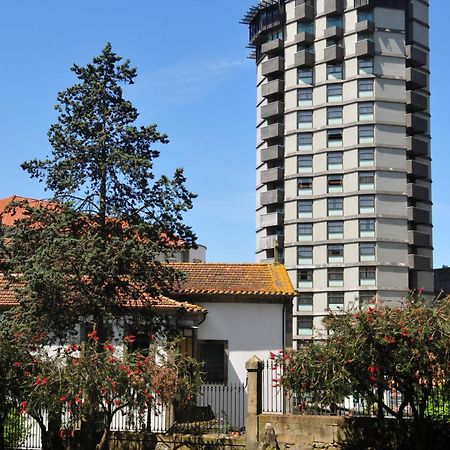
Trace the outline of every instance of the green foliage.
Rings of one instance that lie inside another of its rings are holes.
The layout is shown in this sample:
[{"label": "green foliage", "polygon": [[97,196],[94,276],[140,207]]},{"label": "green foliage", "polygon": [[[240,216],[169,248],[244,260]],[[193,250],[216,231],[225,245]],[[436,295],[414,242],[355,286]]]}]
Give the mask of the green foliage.
[{"label": "green foliage", "polygon": [[[400,418],[404,417],[406,408],[410,406],[413,416],[418,420],[423,419],[432,393],[437,387],[448,388],[450,381],[450,298],[438,299],[429,304],[419,294],[410,296],[403,307],[393,308],[386,308],[381,305],[342,314],[331,314],[325,321],[330,333],[329,339],[323,343],[313,343],[287,355],[279,362],[285,366],[284,374],[281,381],[284,386],[296,393],[300,399],[305,398],[324,403],[339,403],[345,396],[353,395],[378,406],[379,415],[386,412]],[[401,393],[402,403],[395,408],[384,400],[384,391],[393,390]]]},{"label": "green foliage", "polygon": [[4,443],[6,448],[16,448],[23,442],[27,435],[29,431],[24,417],[19,414],[16,409],[10,409],[6,417],[4,425],[5,429],[4,438]]}]

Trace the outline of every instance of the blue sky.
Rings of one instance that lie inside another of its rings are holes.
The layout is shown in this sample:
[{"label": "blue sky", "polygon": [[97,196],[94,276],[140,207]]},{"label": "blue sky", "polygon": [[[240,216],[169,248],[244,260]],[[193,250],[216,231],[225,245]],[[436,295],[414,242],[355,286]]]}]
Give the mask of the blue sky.
[{"label": "blue sky", "polygon": [[[100,52],[106,42],[110,41],[118,54],[127,58],[138,68],[138,79],[126,94],[140,111],[142,123],[157,123],[161,131],[168,132],[171,142],[162,148],[163,154],[158,163],[158,171],[168,173],[178,166],[184,167],[190,189],[198,194],[194,209],[187,217],[202,243],[208,247],[208,261],[254,262],[255,150],[255,63],[247,58],[247,29],[238,23],[247,8],[257,2],[245,0],[224,1],[198,0],[191,1],[109,0],[16,0],[0,2],[0,50],[3,60],[0,72],[0,128],[2,161],[0,165],[0,198],[15,194],[34,197],[45,197],[43,186],[32,180],[20,169],[20,162],[34,157],[43,158],[50,150],[46,134],[56,115],[53,109],[57,92],[74,83],[73,74],[68,70],[73,63],[85,64]],[[437,56],[447,51],[444,35],[450,15],[450,1],[434,0],[431,6],[433,175],[435,267],[450,263],[450,199],[448,195],[448,136],[450,95],[445,57]]]}]

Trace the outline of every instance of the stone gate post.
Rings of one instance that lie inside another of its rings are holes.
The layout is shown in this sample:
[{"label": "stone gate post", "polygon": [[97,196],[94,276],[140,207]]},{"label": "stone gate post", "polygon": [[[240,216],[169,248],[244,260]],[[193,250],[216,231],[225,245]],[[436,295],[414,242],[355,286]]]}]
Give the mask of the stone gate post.
[{"label": "stone gate post", "polygon": [[247,405],[246,428],[246,448],[252,450],[257,448],[258,444],[258,415],[262,413],[262,374],[264,367],[264,362],[255,355],[246,362],[247,378]]}]

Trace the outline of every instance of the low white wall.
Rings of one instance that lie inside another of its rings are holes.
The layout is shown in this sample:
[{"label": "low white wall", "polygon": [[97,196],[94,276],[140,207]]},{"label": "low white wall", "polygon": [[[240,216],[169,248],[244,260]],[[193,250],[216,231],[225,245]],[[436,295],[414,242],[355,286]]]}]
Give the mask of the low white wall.
[{"label": "low white wall", "polygon": [[270,351],[274,352],[283,349],[283,304],[219,303],[200,303],[209,311],[206,320],[198,327],[198,340],[221,340],[228,341],[228,350],[229,354],[228,365],[228,383],[245,382],[246,376],[245,363],[254,354],[263,360],[267,359]]}]

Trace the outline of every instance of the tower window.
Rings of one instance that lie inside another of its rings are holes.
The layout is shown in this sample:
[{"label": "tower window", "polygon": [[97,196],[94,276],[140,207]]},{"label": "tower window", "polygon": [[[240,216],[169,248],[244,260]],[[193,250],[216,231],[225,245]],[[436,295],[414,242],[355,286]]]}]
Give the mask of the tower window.
[{"label": "tower window", "polygon": [[313,89],[311,88],[304,88],[298,90],[298,106],[311,106],[313,103]]},{"label": "tower window", "polygon": [[373,59],[359,59],[358,62],[358,73],[361,75],[366,75],[373,74],[374,70],[373,61]]},{"label": "tower window", "polygon": [[298,239],[300,241],[311,241],[313,237],[313,224],[311,223],[301,223],[297,225]]},{"label": "tower window", "polygon": [[373,195],[361,195],[359,198],[359,212],[362,214],[374,213],[375,211],[375,196]]},{"label": "tower window", "polygon": [[359,149],[359,166],[373,166],[375,162],[375,152],[373,148],[361,148],[363,149]]},{"label": "tower window", "polygon": [[307,69],[303,68],[299,68],[298,71],[298,84],[313,84],[313,69],[311,68]]},{"label": "tower window", "polygon": [[332,221],[327,223],[328,239],[343,239],[344,235],[344,222],[342,221]]},{"label": "tower window", "polygon": [[373,85],[374,87],[373,79],[360,79],[362,80],[358,80],[358,93],[359,97],[372,97],[373,95],[374,90]]},{"label": "tower window", "polygon": [[300,155],[297,160],[298,166],[298,172],[301,173],[311,173],[313,168],[313,156],[311,155]]},{"label": "tower window", "polygon": [[313,215],[313,201],[311,200],[300,200],[297,205],[298,211],[298,217],[301,218],[311,218]]},{"label": "tower window", "polygon": [[360,261],[362,262],[375,261],[376,255],[376,247],[375,243],[360,243],[359,248],[359,253]]},{"label": "tower window", "polygon": [[328,64],[327,67],[327,79],[330,80],[339,80],[343,79],[343,65],[342,63],[338,63],[336,64]]},{"label": "tower window", "polygon": [[362,103],[358,103],[358,109],[359,121],[363,121],[372,120],[374,119],[374,103],[372,102],[366,102]]},{"label": "tower window", "polygon": [[342,268],[329,268],[328,271],[328,286],[331,287],[340,287],[344,285],[344,269]]},{"label": "tower window", "polygon": [[331,198],[327,199],[328,211],[328,215],[343,215],[344,204],[344,200],[340,197],[335,197],[337,198]]},{"label": "tower window", "polygon": [[342,101],[343,97],[342,90],[342,84],[338,83],[334,83],[336,84],[331,84],[327,85],[327,98],[328,102],[338,102]]},{"label": "tower window", "polygon": [[313,134],[311,133],[299,133],[298,136],[298,150],[312,150],[313,138]]},{"label": "tower window", "polygon": [[359,144],[373,144],[374,140],[374,126],[372,125],[365,125],[363,126],[359,126],[358,130],[358,134]]},{"label": "tower window", "polygon": [[342,124],[343,118],[343,108],[339,106],[340,107],[331,107],[327,108],[327,121],[329,125],[331,125]]},{"label": "tower window", "polygon": [[312,128],[313,122],[313,112],[309,110],[305,111],[299,111],[298,114],[298,128]]},{"label": "tower window", "polygon": [[300,311],[313,311],[313,294],[311,293],[302,293],[297,299],[297,310]]},{"label": "tower window", "polygon": [[376,268],[374,267],[361,267],[359,270],[360,285],[363,286],[371,286],[376,284]]},{"label": "tower window", "polygon": [[328,170],[341,170],[343,166],[343,152],[339,151],[334,151],[332,152],[328,152],[327,155],[327,166]]},{"label": "tower window", "polygon": [[328,142],[328,147],[341,147],[343,144],[343,130],[341,129],[331,129],[333,130],[328,130],[327,134]]},{"label": "tower window", "polygon": [[359,235],[361,238],[368,237],[375,237],[375,219],[361,219],[359,222]]}]

